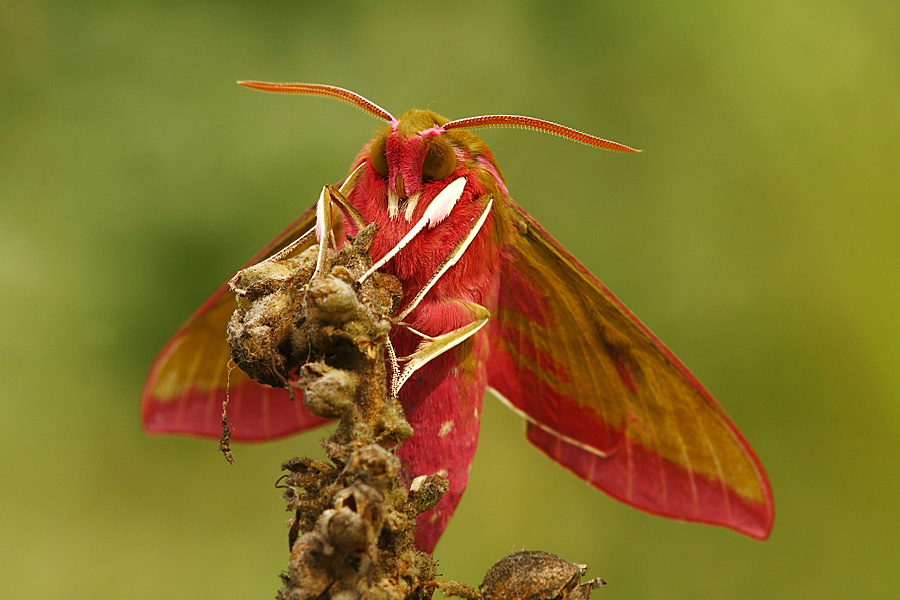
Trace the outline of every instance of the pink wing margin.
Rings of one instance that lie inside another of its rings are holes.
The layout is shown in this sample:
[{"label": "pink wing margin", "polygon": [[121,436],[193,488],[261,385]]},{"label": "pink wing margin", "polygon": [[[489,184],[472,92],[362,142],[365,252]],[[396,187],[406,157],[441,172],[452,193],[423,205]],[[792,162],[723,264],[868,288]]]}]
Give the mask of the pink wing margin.
[{"label": "pink wing margin", "polygon": [[[286,390],[269,387],[250,379],[239,369],[229,369],[230,354],[226,339],[226,328],[237,302],[225,283],[219,287],[173,336],[155,359],[145,384],[142,396],[142,418],[145,430],[150,433],[179,434],[216,438],[222,435],[222,406],[228,394],[228,413],[233,439],[240,441],[257,441],[277,438],[312,428],[326,422],[308,412],[303,403],[301,390],[295,390],[295,399],[291,401]],[[315,209],[309,209],[243,266],[249,266],[275,254],[315,225]],[[306,249],[307,244],[291,252],[296,255]]]},{"label": "pink wing margin", "polygon": [[510,217],[515,221],[502,266],[499,306],[490,323],[491,353],[488,366],[488,384],[501,399],[527,420],[527,439],[552,459],[612,497],[647,512],[671,518],[728,527],[758,540],[768,537],[775,516],[771,487],[758,457],[715,400],[677,358],[618,300],[511,199]]}]

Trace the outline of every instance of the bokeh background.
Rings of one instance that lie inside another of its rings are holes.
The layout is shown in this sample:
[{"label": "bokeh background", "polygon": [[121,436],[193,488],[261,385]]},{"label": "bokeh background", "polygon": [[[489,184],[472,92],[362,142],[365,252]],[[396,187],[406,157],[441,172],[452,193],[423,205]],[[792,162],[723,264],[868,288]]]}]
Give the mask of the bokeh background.
[{"label": "bokeh background", "polygon": [[469,490],[437,551],[443,575],[476,584],[493,561],[518,548],[543,549],[592,566],[590,574],[608,579],[602,598],[888,598],[900,587],[900,167],[900,4],[861,0],[666,2],[228,3],[1,2],[0,10],[0,407],[0,596],[7,598],[272,598],[287,560],[284,504],[274,486],[280,462],[294,454],[320,455],[317,434],[236,449],[237,464],[228,467],[213,442],[145,436],[140,428],[138,400],[145,373],[162,344],[219,283],[316,199],[322,184],[339,180],[378,122],[346,105],[321,99],[258,94],[235,86],[236,79],[324,82],[356,90],[395,113],[426,107],[452,118],[502,112],[540,116],[645,149],[642,155],[615,155],[524,130],[483,130],[507,177],[512,195],[671,346],[720,400],[757,450],[774,483],[777,517],[771,540],[760,544],[723,529],[665,521],[622,506],[585,485],[526,445],[520,419],[489,397]]}]

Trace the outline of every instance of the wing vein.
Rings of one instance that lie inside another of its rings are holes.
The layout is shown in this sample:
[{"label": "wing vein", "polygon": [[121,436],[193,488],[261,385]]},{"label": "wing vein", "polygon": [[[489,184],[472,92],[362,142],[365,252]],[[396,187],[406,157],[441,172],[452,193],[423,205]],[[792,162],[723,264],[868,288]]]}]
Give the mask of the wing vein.
[{"label": "wing vein", "polygon": [[[718,453],[702,421],[703,420],[697,419],[698,426],[705,446],[707,447],[714,463],[720,489],[721,489],[725,506],[727,517],[730,522],[733,518],[731,503],[726,482]],[[692,477],[693,482],[693,474],[691,471]]]}]

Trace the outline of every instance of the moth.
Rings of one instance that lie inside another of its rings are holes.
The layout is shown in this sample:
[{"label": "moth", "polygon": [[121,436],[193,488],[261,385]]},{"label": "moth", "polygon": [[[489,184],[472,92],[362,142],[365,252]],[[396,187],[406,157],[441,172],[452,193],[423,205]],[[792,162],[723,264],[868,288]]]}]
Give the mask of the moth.
[{"label": "moth", "polygon": [[[718,404],[686,367],[605,287],[511,199],[502,173],[488,146],[469,130],[493,126],[529,128],[604,149],[629,152],[634,149],[544,120],[516,115],[491,115],[451,121],[428,110],[409,110],[398,118],[354,92],[328,85],[249,82],[239,84],[262,91],[324,96],[350,103],[387,124],[358,152],[339,191],[359,216],[380,226],[370,251],[376,268],[399,278],[404,291],[389,338],[396,357],[414,357],[422,345],[437,339],[453,340],[446,350],[424,362],[411,359],[393,384],[415,434],[398,450],[408,478],[440,472],[450,480],[450,490],[434,509],[418,517],[417,548],[432,551],[464,492],[478,437],[483,398],[487,389],[525,419],[527,439],[551,459],[615,499],[652,514],[727,527],[759,540],[768,537],[774,518],[772,489],[758,457]],[[237,302],[224,283],[179,329],[154,360],[142,397],[142,419],[147,432],[220,437],[222,405],[228,391],[233,440],[271,440],[315,427],[324,421],[310,414],[299,397],[292,401],[287,390],[258,383],[237,370],[230,373],[225,330]],[[315,243],[316,210],[310,208],[247,263],[296,255]],[[343,210],[334,210],[341,232],[352,236],[359,227]]]}]

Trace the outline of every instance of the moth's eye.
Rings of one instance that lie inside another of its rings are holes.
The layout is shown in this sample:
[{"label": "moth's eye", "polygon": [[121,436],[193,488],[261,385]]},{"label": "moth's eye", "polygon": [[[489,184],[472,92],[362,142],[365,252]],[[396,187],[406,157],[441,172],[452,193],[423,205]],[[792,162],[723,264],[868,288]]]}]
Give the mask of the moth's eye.
[{"label": "moth's eye", "polygon": [[444,179],[450,176],[456,168],[456,155],[451,145],[440,137],[433,137],[429,142],[422,168],[422,177],[424,181],[436,181]]},{"label": "moth's eye", "polygon": [[376,172],[383,177],[388,177],[388,166],[386,154],[386,136],[381,136],[370,146],[370,157],[371,163]]}]

